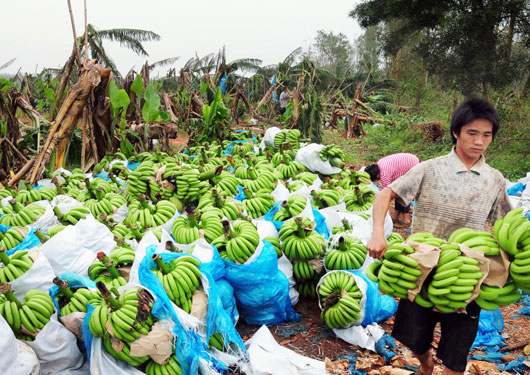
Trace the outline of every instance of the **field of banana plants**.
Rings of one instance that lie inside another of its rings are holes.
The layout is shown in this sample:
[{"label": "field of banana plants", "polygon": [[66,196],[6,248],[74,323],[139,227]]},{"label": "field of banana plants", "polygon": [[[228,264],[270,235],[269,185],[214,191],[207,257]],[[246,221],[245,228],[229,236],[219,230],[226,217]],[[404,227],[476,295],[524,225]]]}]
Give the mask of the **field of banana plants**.
[{"label": "field of banana plants", "polygon": [[[258,342],[244,343],[240,327],[284,326],[308,319],[301,314],[310,310],[321,318],[316,329],[342,338],[343,348],[359,348],[356,356],[366,355],[363,347],[387,359],[387,351],[376,343],[385,337],[386,320],[395,313],[397,299],[407,299],[442,312],[461,312],[474,300],[485,312],[513,306],[530,291],[530,221],[516,208],[495,223],[492,233],[460,228],[447,241],[426,233],[416,233],[406,238],[393,230],[389,214],[384,226],[389,248],[381,261],[369,257],[365,244],[371,233],[371,211],[377,189],[366,172],[347,168],[344,153],[338,146],[308,143],[296,129],[270,128],[262,136],[243,129],[229,133],[223,141],[200,142],[177,153],[156,150],[125,155],[122,151],[106,155],[86,173],[80,169],[59,169],[34,184],[22,182],[0,190],[0,305],[1,347],[11,351],[13,360],[0,366],[1,373],[26,374],[76,373],[83,374],[251,374],[278,373],[276,358],[281,358],[292,365],[289,375],[303,370],[285,352],[273,352],[270,361],[263,361],[264,352],[256,349]],[[337,373],[349,373],[357,368],[354,360],[342,372],[319,356],[310,360],[311,374]],[[371,326],[373,343],[362,343],[357,337]],[[379,371],[386,363],[376,362],[367,370]],[[341,361],[341,352],[331,359]]]}]

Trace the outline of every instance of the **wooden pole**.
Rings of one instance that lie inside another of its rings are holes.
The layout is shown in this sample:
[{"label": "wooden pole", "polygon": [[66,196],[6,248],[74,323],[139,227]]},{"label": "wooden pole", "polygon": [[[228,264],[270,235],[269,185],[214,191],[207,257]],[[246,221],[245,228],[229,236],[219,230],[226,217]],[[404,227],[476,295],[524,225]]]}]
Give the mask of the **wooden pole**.
[{"label": "wooden pole", "polygon": [[84,19],[85,33],[84,48],[85,52],[84,65],[86,65],[88,58],[88,38],[87,33],[88,35],[87,12],[87,2],[88,1],[84,0]]},{"label": "wooden pole", "polygon": [[74,39],[74,49],[76,56],[77,61],[79,67],[81,64],[81,60],[78,48],[77,47],[77,37],[76,33],[75,26],[74,18],[72,10],[71,1],[67,0],[71,23]]},{"label": "wooden pole", "polygon": [[82,134],[81,160],[81,169],[83,169],[84,171],[85,166],[85,162],[86,144],[87,140],[86,133],[87,123],[88,111],[86,106],[84,109],[83,115]]}]

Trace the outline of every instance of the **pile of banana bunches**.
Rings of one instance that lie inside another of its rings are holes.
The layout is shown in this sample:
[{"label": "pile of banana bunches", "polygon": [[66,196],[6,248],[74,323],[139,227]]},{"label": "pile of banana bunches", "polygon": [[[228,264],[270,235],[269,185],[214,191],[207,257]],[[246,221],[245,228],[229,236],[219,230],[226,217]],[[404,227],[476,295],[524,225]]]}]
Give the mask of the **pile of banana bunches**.
[{"label": "pile of banana bunches", "polygon": [[[388,241],[388,247],[382,261],[372,263],[367,270],[367,276],[378,283],[382,292],[393,297],[408,298],[412,289],[415,303],[427,308],[434,308],[442,312],[462,312],[473,300],[481,309],[490,310],[516,302],[521,298],[521,291],[530,292],[530,222],[522,213],[522,208],[516,208],[507,213],[505,217],[496,221],[492,233],[465,228],[455,230],[446,241],[426,232],[413,233],[407,240],[430,245],[440,249],[436,266],[431,270],[421,267],[414,255],[414,248],[394,234]],[[500,256],[502,250],[506,253],[510,262],[507,280],[499,285],[499,280],[491,280],[487,277],[489,268],[486,259]],[[423,281],[418,293],[414,295],[420,285],[418,279]]]},{"label": "pile of banana bunches", "polygon": [[[161,241],[162,227],[169,231],[176,243],[167,245],[167,250],[180,252],[179,245],[189,245],[202,238],[217,248],[222,258],[240,264],[247,262],[262,242],[253,219],[262,218],[276,202],[272,193],[281,183],[292,193],[304,187],[311,187],[319,178],[323,185],[312,190],[309,198],[294,194],[282,205],[274,220],[283,223],[278,236],[263,238],[275,248],[278,258],[284,255],[293,263],[296,288],[303,297],[317,298],[317,284],[326,270],[357,269],[364,263],[367,249],[347,235],[353,229],[347,222],[333,229],[333,234],[345,236],[328,252],[326,265],[323,260],[327,247],[323,236],[315,230],[315,222],[300,215],[309,201],[316,210],[345,203],[348,211],[358,213],[367,220],[369,216],[363,212],[370,208],[375,196],[368,173],[346,169],[343,151],[335,145],[328,146],[320,154],[321,159],[341,168],[339,173],[329,176],[313,173],[294,159],[302,141],[298,130],[284,130],[275,137],[274,145],[257,150],[262,137],[249,132],[235,133],[224,142],[211,142],[188,148],[185,153],[143,152],[128,158],[121,152],[106,156],[88,173],[78,168],[49,176],[53,185],[36,187],[22,182],[15,188],[8,187],[0,189],[0,198],[8,204],[0,208],[0,224],[10,228],[0,234],[0,311],[18,338],[32,341],[56,311],[63,317],[76,312],[86,312],[89,303],[95,307],[90,319],[90,329],[95,336],[103,338],[104,346],[111,355],[134,366],[147,364],[147,374],[182,374],[178,360],[174,355],[166,366],[158,365],[146,357],[135,357],[130,354],[130,343],[150,330],[156,318],[151,314],[152,299],[147,291],[137,287],[128,288],[129,272],[135,258],[134,241],[139,241],[150,231]],[[28,227],[38,222],[46,210],[45,200],[52,203],[53,213],[60,224],[35,232],[42,244],[69,226],[91,217],[109,227],[117,244],[113,250],[98,253],[95,261],[87,270],[89,278],[97,283],[98,289],[71,288],[65,280],[54,280],[60,290],[54,302],[48,293],[35,290],[27,292],[23,301],[16,299],[10,284],[31,270],[34,260],[28,251],[16,249],[28,234]],[[200,287],[200,263],[192,256],[184,255],[170,260],[155,256],[152,271],[159,279],[174,304],[190,313],[194,294]],[[359,292],[348,276],[342,276],[330,284],[322,283],[319,296],[328,288],[337,291],[343,280],[348,281],[344,286],[351,298],[340,296],[348,310],[323,320],[332,325],[341,324],[345,317],[356,318]],[[220,333],[215,333],[209,340],[210,346],[222,351],[228,347]],[[60,205],[53,203],[59,195],[73,197],[78,205]],[[124,342],[122,351],[116,351],[113,339]],[[231,149],[231,156],[224,152],[233,140],[239,141]],[[329,297],[326,303],[330,306],[334,297]]]}]

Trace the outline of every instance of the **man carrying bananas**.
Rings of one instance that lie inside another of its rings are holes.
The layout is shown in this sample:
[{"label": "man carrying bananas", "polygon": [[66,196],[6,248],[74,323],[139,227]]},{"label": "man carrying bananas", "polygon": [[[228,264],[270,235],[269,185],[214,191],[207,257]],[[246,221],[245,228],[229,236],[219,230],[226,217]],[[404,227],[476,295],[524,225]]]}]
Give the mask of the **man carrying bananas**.
[{"label": "man carrying bananas", "polygon": [[[502,174],[485,163],[484,153],[499,129],[499,116],[495,108],[485,99],[472,98],[461,104],[454,112],[451,120],[450,131],[454,146],[449,154],[422,162],[377,194],[373,208],[373,233],[366,247],[372,257],[381,259],[387,248],[383,225],[391,200],[396,199],[405,206],[414,200],[415,206],[412,223],[412,232],[429,232],[440,238],[447,239],[455,229],[466,227],[483,232],[487,220],[493,223],[497,219],[504,216],[511,208]],[[405,299],[401,299],[396,315],[392,335],[412,350],[421,363],[417,374],[431,374],[434,367],[430,349],[436,324],[441,322],[441,336],[436,355],[444,364],[444,375],[464,374],[469,351],[477,333],[480,309],[475,302],[469,303],[464,314],[436,312]]]}]

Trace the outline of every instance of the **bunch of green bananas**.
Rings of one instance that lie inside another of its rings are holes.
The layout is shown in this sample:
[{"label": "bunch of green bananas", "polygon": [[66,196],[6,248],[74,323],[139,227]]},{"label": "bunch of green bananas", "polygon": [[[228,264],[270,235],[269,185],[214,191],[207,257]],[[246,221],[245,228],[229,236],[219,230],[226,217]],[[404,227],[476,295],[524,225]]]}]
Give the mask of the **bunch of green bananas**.
[{"label": "bunch of green bananas", "polygon": [[246,142],[238,142],[240,143],[235,143],[232,149],[232,154],[235,155],[239,155],[243,156],[250,152],[253,152],[254,146],[252,143]]},{"label": "bunch of green bananas", "polygon": [[257,192],[253,193],[249,190],[245,188],[244,190],[245,198],[242,202],[243,206],[251,217],[255,219],[265,215],[274,205],[274,197],[266,190],[258,190]]},{"label": "bunch of green bananas", "polygon": [[301,297],[305,298],[309,298],[313,299],[317,297],[316,288],[318,279],[316,282],[314,278],[310,280],[304,281],[296,281],[295,288]]},{"label": "bunch of green bananas", "polygon": [[263,241],[267,241],[267,242],[271,243],[277,254],[277,257],[280,258],[283,254],[282,252],[279,238],[274,236],[269,236],[264,238],[263,237]]},{"label": "bunch of green bananas", "polygon": [[364,185],[360,186],[356,186],[353,191],[346,193],[343,200],[346,206],[349,211],[364,211],[368,210],[372,206],[375,199],[375,193],[373,189],[368,185]]},{"label": "bunch of green bananas", "polygon": [[217,189],[212,189],[211,191],[203,195],[199,200],[197,208],[201,210],[206,211],[210,208],[216,208],[221,210],[223,216],[227,217],[230,220],[235,220],[241,214],[242,210],[240,202],[234,199],[221,196],[222,193],[218,192]]},{"label": "bunch of green bananas", "polygon": [[[0,199],[4,199],[4,198],[16,196],[16,193],[10,189],[6,188],[2,188],[1,190],[0,188]],[[0,208],[1,210],[1,206]]]},{"label": "bunch of green bananas", "polygon": [[0,249],[9,250],[16,247],[20,243],[24,240],[25,235],[27,234],[27,229],[20,227],[11,227],[4,233],[0,232]]},{"label": "bunch of green bananas", "polygon": [[296,192],[297,191],[304,187],[304,183],[303,181],[295,180],[294,181],[288,182],[283,182],[285,186],[286,186],[290,193]]},{"label": "bunch of green bananas", "polygon": [[200,173],[191,169],[185,169],[184,167],[179,170],[170,174],[164,173],[164,179],[174,183],[176,187],[176,197],[186,203],[196,201],[201,196],[211,189],[211,185],[207,180],[212,179],[220,171],[216,168]]},{"label": "bunch of green bananas", "polygon": [[88,267],[88,274],[90,279],[97,282],[100,281],[104,283],[110,287],[114,287],[118,288],[126,284],[127,280],[121,275],[118,269],[125,266],[130,265],[134,262],[135,256],[134,250],[124,247],[116,247],[108,257],[104,252],[98,252],[97,255],[98,260]]},{"label": "bunch of green bananas", "polygon": [[291,149],[287,146],[280,148],[279,152],[274,153],[270,159],[271,163],[274,168],[277,168],[282,162],[283,161],[291,161],[295,158],[296,154],[296,150]]},{"label": "bunch of green bananas", "polygon": [[299,143],[301,135],[300,131],[297,129],[289,129],[287,130],[283,130],[275,135],[274,142],[274,147],[277,149],[283,146],[289,146],[299,148]]},{"label": "bunch of green bananas", "polygon": [[35,189],[30,185],[28,185],[26,190],[19,190],[15,197],[16,201],[23,204],[27,204],[39,201],[43,199],[40,190]]},{"label": "bunch of green bananas", "polygon": [[279,210],[275,214],[273,218],[274,221],[284,221],[293,217],[300,215],[305,208],[307,203],[307,199],[300,195],[296,194],[292,194],[287,200],[283,202]]},{"label": "bunch of green bananas", "polygon": [[321,209],[337,205],[340,203],[340,198],[338,192],[334,190],[326,189],[322,189],[317,191],[312,191],[311,193],[313,200],[313,202],[316,208]]},{"label": "bunch of green bananas", "polygon": [[238,187],[238,180],[230,172],[226,171],[222,171],[219,175],[214,177],[212,180],[215,184],[215,188],[222,194],[229,196],[236,196],[239,192]]},{"label": "bunch of green bananas", "polygon": [[111,215],[115,212],[115,208],[107,198],[103,197],[101,200],[95,199],[90,199],[84,202],[84,204],[90,211],[95,218],[99,218],[103,214],[106,218],[106,215]]},{"label": "bunch of green bananas", "polygon": [[421,243],[424,243],[432,246],[439,247],[445,244],[447,242],[446,241],[440,238],[435,237],[432,233],[426,232],[416,232],[408,237],[407,240],[409,241],[413,241]]},{"label": "bunch of green bananas", "polygon": [[494,310],[502,306],[508,305],[516,302],[521,298],[521,294],[518,289],[516,284],[512,281],[513,282],[509,282],[502,288],[490,286],[483,283],[480,287],[480,293],[475,302],[482,308],[486,310]]},{"label": "bunch of green bananas", "polygon": [[215,239],[211,244],[217,247],[221,256],[239,264],[243,264],[252,256],[260,242],[258,232],[255,226],[251,222],[237,218],[231,225],[228,221],[222,221],[224,234]]},{"label": "bunch of green bananas", "polygon": [[7,213],[0,217],[0,224],[7,226],[19,226],[23,227],[32,223],[36,221],[45,211],[45,207],[42,206],[35,203],[30,204],[24,207],[19,203],[14,200],[9,201],[13,213]]},{"label": "bunch of green bananas", "polygon": [[362,185],[371,184],[370,176],[367,172],[363,171],[355,171],[350,173],[344,174],[341,173],[338,183],[342,188],[351,190],[356,186]]},{"label": "bunch of green bananas", "polygon": [[339,168],[343,168],[345,161],[345,156],[344,152],[340,148],[340,147],[334,144],[325,146],[319,153],[319,156],[322,161],[328,161],[333,166]]},{"label": "bunch of green bananas", "polygon": [[0,247],[0,261],[4,265],[0,267],[0,282],[4,283],[13,281],[21,276],[31,268],[33,264],[33,261],[26,250],[19,250],[9,256],[5,252],[5,248]]},{"label": "bunch of green bananas", "polygon": [[175,221],[172,226],[172,233],[177,243],[184,244],[191,244],[201,237],[201,231],[203,231],[204,237],[210,244],[215,239],[223,234],[223,227],[221,221],[222,216],[219,211],[210,210],[200,214],[192,209],[188,209],[187,215],[180,215]]},{"label": "bunch of green bananas", "polygon": [[95,308],[89,319],[89,329],[95,337],[103,337],[108,336],[108,327],[110,327],[115,338],[127,342],[131,342],[140,337],[140,334],[148,334],[154,322],[151,313],[153,302],[152,296],[146,291],[140,288],[130,288],[119,294],[116,288],[112,288],[112,294],[102,282],[96,282],[99,293],[95,293],[95,297],[89,300],[88,303],[92,304]]},{"label": "bunch of green bananas", "polygon": [[48,235],[50,238],[62,231],[67,226],[60,224],[58,225],[56,225],[49,227],[47,231]]},{"label": "bunch of green bananas", "polygon": [[400,233],[394,232],[392,232],[388,238],[387,239],[387,244],[388,246],[393,243],[400,243],[404,242],[404,240]]},{"label": "bunch of green bananas", "polygon": [[193,295],[199,287],[201,275],[200,270],[200,262],[192,256],[185,255],[177,258],[167,264],[161,258],[158,254],[154,254],[153,259],[158,268],[150,268],[161,282],[171,301],[188,313],[192,312],[191,311]]},{"label": "bunch of green bananas", "polygon": [[291,160],[290,157],[284,157],[280,162],[276,168],[280,175],[282,180],[287,180],[292,177],[295,178],[298,173],[303,172],[307,170],[305,166],[299,162]]},{"label": "bunch of green bananas", "polygon": [[358,287],[352,274],[347,272],[339,271],[335,271],[326,274],[322,278],[318,289],[318,293],[321,297],[321,304],[323,307],[321,314],[321,319],[330,329],[341,328],[346,328],[359,319],[361,310],[360,301],[362,297],[362,293]]},{"label": "bunch of green bananas", "polygon": [[152,360],[147,364],[146,369],[146,375],[183,375],[183,370],[175,354],[168,358],[168,363],[164,365],[159,364]]},{"label": "bunch of green bananas", "polygon": [[3,295],[0,295],[0,313],[11,327],[17,338],[28,341],[32,341],[41,329],[49,322],[50,318],[54,312],[54,306],[50,296],[46,293],[39,290],[31,290],[26,293],[23,303],[17,299],[13,292],[9,283],[0,283],[0,291]]},{"label": "bunch of green bananas", "polygon": [[298,260],[293,262],[293,273],[297,283],[300,282],[305,282],[313,280],[319,275],[315,270],[315,269],[311,264],[304,260]]},{"label": "bunch of green bananas", "polygon": [[499,219],[495,222],[493,230],[496,238],[502,248],[513,257],[514,256],[519,253],[530,249],[530,221],[523,214],[522,216],[523,209],[521,207],[510,210],[503,219]]},{"label": "bunch of green bananas", "polygon": [[147,228],[159,226],[163,225],[171,219],[175,215],[177,208],[173,203],[167,200],[160,200],[154,205],[150,204],[145,198],[145,195],[140,195],[137,202],[129,205],[129,211],[126,220],[126,224],[133,226],[138,225],[138,229],[143,231]]},{"label": "bunch of green bananas", "polygon": [[318,176],[316,174],[306,171],[307,172],[302,172],[297,175],[296,178],[296,179],[301,181],[305,183],[306,185],[310,186],[314,183]]},{"label": "bunch of green bananas", "polygon": [[352,270],[361,268],[365,261],[367,254],[367,250],[360,240],[350,237],[341,236],[332,248],[329,249],[325,257],[325,265],[328,270]]},{"label": "bunch of green bananas", "polygon": [[314,229],[315,224],[310,219],[301,217],[296,217],[285,222],[279,232],[279,235],[282,242],[282,248],[286,256],[291,260],[299,259],[300,260],[305,260],[314,259],[319,257],[325,245],[323,237],[318,234]]},{"label": "bunch of green bananas", "polygon": [[352,228],[349,222],[345,217],[341,222],[341,225],[337,225],[332,228],[332,234],[334,235],[340,233],[350,233],[352,232]]},{"label": "bunch of green bananas", "polygon": [[379,288],[383,293],[394,297],[406,299],[408,296],[408,291],[416,288],[416,280],[422,275],[422,271],[418,267],[418,262],[407,255],[414,253],[414,249],[408,245],[397,243],[391,243],[388,247],[384,255],[383,261],[375,262],[368,267],[366,274],[373,281],[378,282]]},{"label": "bunch of green bananas", "polygon": [[59,221],[66,224],[71,224],[75,225],[79,220],[86,219],[86,215],[91,214],[91,210],[87,207],[83,206],[78,206],[74,207],[67,212],[63,215],[60,211],[58,206],[55,206],[53,209]]},{"label": "bunch of green bananas", "polygon": [[268,192],[272,192],[276,187],[276,181],[277,179],[271,171],[265,170],[261,171],[258,173],[251,170],[250,179],[246,180],[242,179],[240,181],[242,186],[252,192],[264,191]]},{"label": "bunch of green bananas", "polygon": [[126,239],[132,239],[134,235],[125,224],[121,223],[119,223],[113,226],[112,225],[111,232],[113,233],[115,241],[118,243],[124,243],[125,238]]},{"label": "bunch of green bananas", "polygon": [[478,232],[473,230],[469,228],[461,228],[454,231],[448,239],[448,242],[452,242],[467,246],[471,249],[476,251],[480,251],[488,256],[492,256],[500,254],[500,249],[496,241],[491,233],[487,232]]},{"label": "bunch of green bananas", "polygon": [[126,179],[127,181],[127,191],[128,195],[132,197],[136,197],[147,192],[149,184],[149,180],[154,177],[154,172],[155,166],[152,161],[144,161],[133,171],[129,172]]},{"label": "bunch of green bananas", "polygon": [[211,349],[211,347],[215,348],[220,351],[222,351],[225,349],[226,345],[223,335],[219,332],[218,333],[212,334],[209,339],[209,342],[208,349]]},{"label": "bunch of green bananas", "polygon": [[89,301],[97,297],[97,293],[93,292],[86,288],[79,288],[74,291],[70,288],[68,282],[57,277],[53,281],[59,288],[59,292],[55,297],[60,306],[60,313],[63,317],[73,312],[87,312],[87,305]]}]

